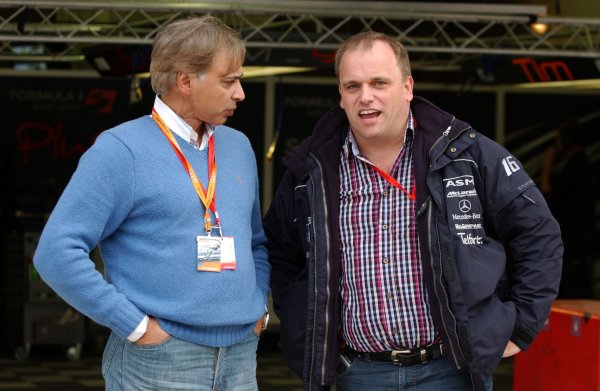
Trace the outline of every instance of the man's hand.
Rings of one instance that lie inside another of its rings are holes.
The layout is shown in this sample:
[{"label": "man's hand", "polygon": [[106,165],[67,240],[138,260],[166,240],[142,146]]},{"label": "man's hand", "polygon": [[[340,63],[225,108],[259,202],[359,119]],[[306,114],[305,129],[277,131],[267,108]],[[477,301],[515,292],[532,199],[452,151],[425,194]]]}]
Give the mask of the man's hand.
[{"label": "man's hand", "polygon": [[502,357],[505,358],[510,357],[517,354],[517,353],[521,352],[521,349],[515,344],[511,341],[509,341],[505,349]]},{"label": "man's hand", "polygon": [[260,318],[255,325],[253,331],[255,335],[260,336],[262,332],[263,327],[264,317],[260,317]]},{"label": "man's hand", "polygon": [[149,317],[146,331],[144,335],[135,342],[135,344],[142,345],[157,344],[162,342],[169,338],[169,334],[162,330],[157,320],[153,317]]}]

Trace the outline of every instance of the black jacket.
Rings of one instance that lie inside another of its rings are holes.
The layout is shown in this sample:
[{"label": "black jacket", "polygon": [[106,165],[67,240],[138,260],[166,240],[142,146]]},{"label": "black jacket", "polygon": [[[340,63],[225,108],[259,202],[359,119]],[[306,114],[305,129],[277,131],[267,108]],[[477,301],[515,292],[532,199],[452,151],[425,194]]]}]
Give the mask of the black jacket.
[{"label": "black jacket", "polygon": [[[417,123],[414,135],[414,161],[417,195],[417,223],[424,275],[435,325],[443,341],[449,347],[449,358],[456,368],[466,368],[470,372],[474,390],[484,390],[484,381],[495,371],[509,339],[523,349],[527,348],[548,317],[551,304],[557,294],[562,266],[562,246],[559,227],[534,183],[525,172],[521,164],[502,147],[422,98],[414,97],[411,108]],[[339,352],[338,328],[340,319],[339,278],[340,272],[339,219],[339,155],[349,126],[344,111],[337,107],[325,114],[317,124],[311,136],[284,159],[287,169],[264,221],[265,231],[269,240],[269,256],[272,267],[271,284],[275,310],[281,322],[281,340],[288,366],[302,377],[306,390],[316,390],[333,383]]]}]

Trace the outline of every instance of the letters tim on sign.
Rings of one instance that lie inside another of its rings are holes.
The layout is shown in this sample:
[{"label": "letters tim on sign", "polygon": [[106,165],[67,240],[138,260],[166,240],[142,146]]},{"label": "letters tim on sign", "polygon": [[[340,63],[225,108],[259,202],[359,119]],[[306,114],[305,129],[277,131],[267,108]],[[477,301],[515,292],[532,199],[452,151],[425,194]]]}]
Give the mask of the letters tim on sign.
[{"label": "letters tim on sign", "polygon": [[544,61],[538,62],[531,58],[517,58],[512,60],[512,63],[521,67],[521,69],[529,82],[540,82],[552,81],[573,80],[574,78],[569,67],[565,62],[560,60],[550,61]]},{"label": "letters tim on sign", "polygon": [[511,72],[507,72],[514,76],[510,77],[513,82],[527,81],[525,82],[546,82],[596,78],[600,77],[600,71],[593,61],[588,59],[544,59],[527,57],[511,58]]}]

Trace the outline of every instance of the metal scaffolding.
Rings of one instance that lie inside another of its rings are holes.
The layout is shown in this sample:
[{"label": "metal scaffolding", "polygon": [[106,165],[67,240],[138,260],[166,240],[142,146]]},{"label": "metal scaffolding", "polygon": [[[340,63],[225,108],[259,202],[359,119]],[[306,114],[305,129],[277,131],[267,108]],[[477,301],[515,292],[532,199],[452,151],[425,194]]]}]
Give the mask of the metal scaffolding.
[{"label": "metal scaffolding", "polygon": [[[276,50],[291,50],[332,52],[348,36],[365,29],[384,31],[397,37],[406,47],[413,57],[414,63],[442,64],[448,66],[459,63],[467,56],[487,54],[521,56],[545,56],[600,59],[600,19],[573,19],[544,16],[546,9],[541,6],[406,2],[312,1],[263,1],[241,0],[234,2],[208,1],[145,1],[141,2],[106,0],[102,1],[0,0],[0,61],[82,61],[85,50],[98,46],[149,45],[155,33],[164,25],[178,18],[210,14],[220,17],[228,24],[241,32],[251,59],[263,58],[266,62]],[[547,31],[540,34],[530,27],[533,22],[547,24]]]}]

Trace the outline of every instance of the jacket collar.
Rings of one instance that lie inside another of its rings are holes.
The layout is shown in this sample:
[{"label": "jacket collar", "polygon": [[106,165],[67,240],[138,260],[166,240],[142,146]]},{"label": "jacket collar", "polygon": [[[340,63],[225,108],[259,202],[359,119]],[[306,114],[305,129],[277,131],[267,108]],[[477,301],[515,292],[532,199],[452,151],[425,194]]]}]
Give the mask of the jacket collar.
[{"label": "jacket collar", "polygon": [[[284,157],[283,161],[287,168],[293,172],[299,179],[304,179],[311,169],[307,162],[308,155],[312,154],[327,166],[331,164],[337,167],[340,151],[348,131],[349,125],[345,112],[339,106],[335,106],[323,115],[316,124],[311,135]],[[466,129],[470,128],[469,124],[456,118],[422,97],[414,96],[411,107],[417,125],[415,131],[415,147],[419,149],[415,158],[421,167],[429,167],[429,164],[421,164],[430,161],[444,152],[447,148],[450,142]],[[456,154],[461,152],[472,142],[456,143]]]},{"label": "jacket collar", "polygon": [[335,106],[323,115],[316,124],[311,135],[295,148],[286,156],[283,159],[284,165],[300,179],[304,179],[308,174],[310,170],[307,160],[309,154],[313,154],[318,159],[326,166],[333,164],[337,168],[340,153],[343,143],[348,131],[349,124],[345,113],[339,106]]}]

